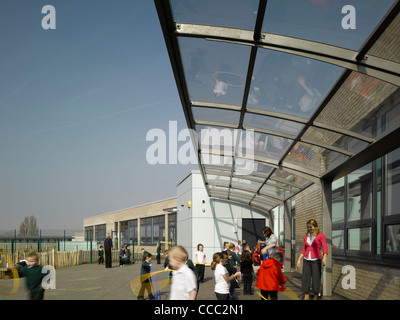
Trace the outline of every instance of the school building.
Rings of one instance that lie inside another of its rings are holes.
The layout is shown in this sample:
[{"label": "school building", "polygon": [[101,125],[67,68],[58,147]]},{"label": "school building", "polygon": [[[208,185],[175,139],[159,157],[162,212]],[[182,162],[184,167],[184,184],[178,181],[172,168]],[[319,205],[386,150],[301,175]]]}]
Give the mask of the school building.
[{"label": "school building", "polygon": [[177,236],[177,227],[176,222],[177,218],[176,209],[176,198],[172,198],[138,206],[124,209],[108,213],[86,218],[83,222],[84,228],[84,239],[94,241],[99,245],[103,243],[108,233],[111,235],[113,242],[113,249],[119,249],[123,245],[129,244],[133,246],[136,254],[142,248],[150,252],[156,252],[155,248],[157,243],[161,241],[175,243]]}]

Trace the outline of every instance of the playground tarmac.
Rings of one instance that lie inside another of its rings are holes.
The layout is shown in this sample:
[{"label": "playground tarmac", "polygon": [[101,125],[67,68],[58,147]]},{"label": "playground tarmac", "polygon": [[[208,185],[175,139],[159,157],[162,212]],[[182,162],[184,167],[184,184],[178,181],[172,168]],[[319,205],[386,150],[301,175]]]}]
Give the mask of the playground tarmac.
[{"label": "playground tarmac", "polygon": [[[55,270],[55,289],[49,289],[45,291],[44,300],[137,300],[137,296],[141,262],[139,261],[133,264],[120,267],[118,262],[113,262],[113,268],[107,268],[103,265],[99,265],[96,263],[58,269]],[[25,285],[25,279],[21,278],[19,282],[12,279],[0,279],[0,300],[28,300],[28,292]],[[301,289],[301,275],[293,272],[284,272],[287,279],[286,285],[287,289],[283,292],[278,292],[278,300],[303,300],[303,295]],[[153,265],[156,278],[153,277],[152,283],[155,291],[159,291],[158,297],[161,300],[168,300],[170,291],[170,284],[168,286],[169,274],[163,271],[163,264],[157,264],[154,260]],[[214,279],[212,270],[207,265],[205,273],[205,282],[201,283],[198,293],[197,300],[216,300],[214,289]],[[254,288],[256,276],[254,276],[253,285],[254,295],[243,295],[243,283],[240,284],[240,288],[236,288],[234,292],[235,300],[262,300],[258,289]],[[326,297],[322,297],[322,300],[347,300],[337,295]],[[145,297],[147,300],[147,292]]]}]

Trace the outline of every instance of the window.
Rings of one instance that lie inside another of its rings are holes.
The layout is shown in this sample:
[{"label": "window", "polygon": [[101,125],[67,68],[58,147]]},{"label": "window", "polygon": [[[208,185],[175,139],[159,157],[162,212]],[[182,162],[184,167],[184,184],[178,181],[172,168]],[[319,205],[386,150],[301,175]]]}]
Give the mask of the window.
[{"label": "window", "polygon": [[120,228],[121,244],[131,244],[134,240],[136,244],[137,242],[137,220],[130,220],[128,221],[124,221],[120,223]]},{"label": "window", "polygon": [[141,220],[140,218],[141,230],[141,235],[140,244],[143,245],[150,245],[152,244],[151,237],[152,222],[152,218],[142,218]]},{"label": "window", "polygon": [[129,223],[129,232],[130,242],[134,241],[135,244],[139,243],[138,242],[138,220],[136,219],[134,220],[130,220]]},{"label": "window", "polygon": [[337,249],[344,250],[344,230],[333,230],[332,233],[332,245],[334,249]]},{"label": "window", "polygon": [[332,235],[333,253],[335,258],[341,257],[362,259],[372,261],[378,264],[396,266],[400,266],[400,148],[332,183]]},{"label": "window", "polygon": [[165,241],[165,217],[163,214],[162,216],[158,216],[153,218],[153,244],[157,244],[156,243],[161,241]]},{"label": "window", "polygon": [[95,228],[95,240],[98,244],[103,243],[106,237],[106,224],[102,224],[100,225],[96,225]]},{"label": "window", "polygon": [[140,245],[156,245],[156,243],[160,241],[164,241],[165,235],[165,215],[160,215],[162,216],[158,216],[140,219],[141,229],[141,239]]},{"label": "window", "polygon": [[385,160],[385,202],[385,207],[382,225],[383,225],[384,235],[383,234],[384,242],[382,246],[384,257],[392,257],[394,256],[397,261],[400,256],[400,201],[399,197],[400,185],[400,149],[398,149],[386,155]]},{"label": "window", "polygon": [[88,226],[90,227],[85,227],[84,230],[84,239],[85,241],[89,241],[94,238],[93,231],[93,226]]},{"label": "window", "polygon": [[348,182],[349,186],[348,197],[348,213],[347,215],[348,221],[356,221],[364,219],[368,219],[372,217],[372,164],[368,164],[368,165],[361,168],[348,175]]},{"label": "window", "polygon": [[175,245],[177,241],[177,214],[175,213],[168,215],[168,237],[167,242],[173,242]]},{"label": "window", "polygon": [[386,236],[385,241],[385,252],[392,254],[395,254],[400,255],[400,224],[396,224],[398,225],[391,225],[386,227],[386,233],[385,231]]},{"label": "window", "polygon": [[121,244],[124,245],[128,244],[129,242],[129,236],[128,232],[129,232],[128,226],[128,222],[126,221],[122,222],[120,222],[120,234]]},{"label": "window", "polygon": [[344,182],[344,178],[342,178],[332,183],[332,223],[343,223],[344,221],[344,217],[345,203],[344,201],[345,197]]},{"label": "window", "polygon": [[274,223],[273,232],[277,238],[279,243],[283,249],[285,243],[284,238],[285,237],[284,230],[284,207],[282,206],[278,206],[272,210],[273,215],[274,219]]},{"label": "window", "polygon": [[386,157],[387,168],[386,171],[386,209],[385,216],[391,216],[400,214],[400,196],[399,198],[400,192],[400,149],[398,149],[393,152],[388,154]]},{"label": "window", "polygon": [[367,251],[371,251],[371,228],[355,228],[353,229],[348,229],[348,249],[350,250]]}]

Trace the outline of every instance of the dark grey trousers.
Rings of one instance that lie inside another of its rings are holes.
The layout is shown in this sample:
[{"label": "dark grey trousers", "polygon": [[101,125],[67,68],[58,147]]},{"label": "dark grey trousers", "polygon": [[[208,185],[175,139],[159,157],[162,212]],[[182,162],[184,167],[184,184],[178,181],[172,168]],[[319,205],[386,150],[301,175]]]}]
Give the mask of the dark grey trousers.
[{"label": "dark grey trousers", "polygon": [[310,285],[312,281],[312,287],[314,294],[318,294],[320,292],[321,280],[321,259],[311,261],[304,259],[303,260],[302,283],[302,289],[303,293],[307,293],[310,292]]}]

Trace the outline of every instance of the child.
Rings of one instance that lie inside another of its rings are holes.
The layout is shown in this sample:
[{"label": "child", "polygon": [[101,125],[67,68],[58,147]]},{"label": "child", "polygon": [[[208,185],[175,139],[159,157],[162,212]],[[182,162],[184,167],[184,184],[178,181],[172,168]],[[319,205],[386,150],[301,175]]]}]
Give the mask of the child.
[{"label": "child", "polygon": [[120,264],[119,262],[120,267],[124,266],[124,265],[126,262],[126,258],[125,245],[123,245],[120,250],[119,256],[120,262]]},{"label": "child", "polygon": [[235,266],[240,266],[240,260],[237,254],[236,252],[235,254],[235,245],[233,243],[229,243],[228,247],[229,249],[232,253],[232,259],[234,263]]},{"label": "child", "polygon": [[206,255],[204,251],[204,247],[202,244],[198,244],[197,246],[197,250],[195,253],[196,269],[199,276],[199,282],[203,283],[204,281],[205,266],[206,260]]},{"label": "child", "polygon": [[253,254],[251,245],[247,244],[246,243],[245,250],[248,250],[252,256],[252,254]]},{"label": "child", "polygon": [[223,251],[225,251],[229,250],[229,242],[224,242],[223,245],[223,249],[224,247]]},{"label": "child", "polygon": [[[164,263],[165,273],[169,271],[168,270],[172,268],[169,263],[169,256],[168,258],[169,253],[169,249],[165,249],[167,250],[164,250],[164,256],[165,258]],[[169,279],[168,284],[171,284],[172,280],[172,272],[170,271],[169,275]]]},{"label": "child", "polygon": [[128,245],[130,244],[126,245],[126,262],[127,264],[131,264],[131,254],[130,245]]},{"label": "child", "polygon": [[104,254],[103,245],[101,245],[99,250],[98,251],[98,263],[99,265],[102,264],[104,265]]},{"label": "child", "polygon": [[243,250],[242,253],[240,267],[241,265],[241,272],[243,276],[243,286],[244,284],[243,293],[245,295],[253,295],[252,290],[253,269],[253,262],[251,256],[250,251],[246,250]]},{"label": "child", "polygon": [[211,264],[211,268],[214,272],[215,282],[215,287],[214,291],[218,300],[229,300],[229,294],[230,282],[241,274],[239,271],[229,277],[227,269],[224,266],[226,259],[222,253],[218,252],[213,254],[213,260]]},{"label": "child", "polygon": [[256,287],[261,290],[261,294],[263,299],[267,300],[269,295],[272,300],[278,300],[278,291],[282,292],[287,288],[282,285],[286,282],[286,278],[283,274],[281,269],[283,265],[279,262],[283,255],[278,251],[273,254],[272,258],[263,260],[261,265],[257,273],[258,277],[256,283]]},{"label": "child", "polygon": [[[42,282],[43,278],[48,274],[42,272],[42,267],[39,263],[39,257],[37,253],[34,252],[27,255],[26,261],[27,259],[27,264],[18,270],[19,277],[26,277],[26,284],[27,288],[30,293],[29,294],[30,300],[44,300],[44,290],[42,286]],[[10,268],[17,268],[14,266],[10,266]]]},{"label": "child", "polygon": [[197,291],[197,280],[194,272],[190,269],[186,263],[188,260],[188,254],[184,247],[180,246],[174,246],[169,253],[169,262],[170,266],[174,269],[173,273],[172,280],[170,295],[170,300],[195,300]]},{"label": "child", "polygon": [[147,291],[149,299],[154,300],[155,298],[152,292],[150,281],[151,264],[150,263],[152,257],[151,253],[147,253],[143,255],[143,260],[141,268],[141,274],[140,272],[141,278],[141,286],[138,297],[138,300],[144,300],[144,294],[145,290]]},{"label": "child", "polygon": [[[237,271],[235,264],[235,263],[232,258],[232,252],[229,250],[227,250],[222,252],[223,255],[226,260],[225,261],[224,266],[227,270],[228,272],[228,276],[230,276],[236,273]],[[234,295],[234,289],[238,287],[237,279],[236,278],[231,281],[230,286],[229,293],[231,298],[233,299]]]},{"label": "child", "polygon": [[197,286],[197,290],[196,297],[199,289],[199,275],[196,268],[191,259],[187,259],[185,263],[186,263],[186,264],[193,272],[195,274]]},{"label": "child", "polygon": [[157,260],[157,264],[161,264],[161,248],[162,244],[159,242],[158,241],[156,245],[157,247],[157,254],[156,258]]},{"label": "child", "polygon": [[145,254],[148,253],[144,248],[141,248],[142,257],[144,257]]}]

